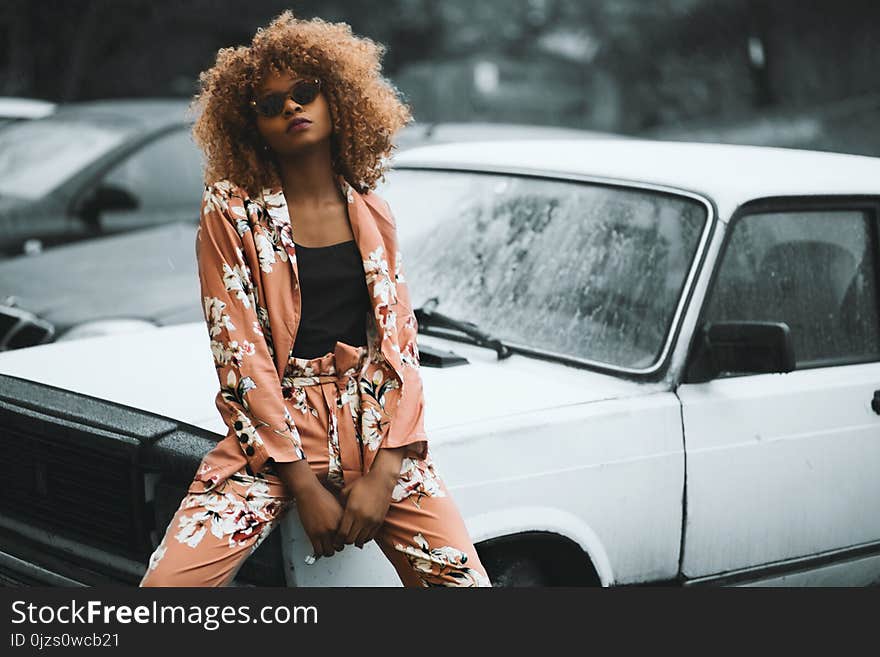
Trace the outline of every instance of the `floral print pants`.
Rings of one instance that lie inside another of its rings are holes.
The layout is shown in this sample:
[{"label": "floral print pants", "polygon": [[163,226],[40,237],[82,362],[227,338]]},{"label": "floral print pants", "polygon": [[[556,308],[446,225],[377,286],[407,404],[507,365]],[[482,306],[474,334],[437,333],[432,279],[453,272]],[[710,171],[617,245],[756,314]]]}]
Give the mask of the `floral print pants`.
[{"label": "floral print pants", "polygon": [[[277,525],[281,517],[295,504],[271,464],[262,472],[252,476],[243,468],[208,491],[197,474],[167,528],[164,537],[152,555],[140,586],[226,586],[232,581],[245,560]],[[382,527],[375,539],[406,587],[448,586],[491,586],[489,579],[453,500],[436,470],[429,453],[426,459],[403,458],[400,476]],[[340,347],[349,355],[354,348],[362,359],[362,350],[338,342],[336,351],[314,359],[292,358],[282,384],[285,397],[291,401],[306,458],[320,482],[337,495],[346,481],[361,475],[356,466],[362,441],[356,395],[351,394],[351,368],[336,370]]]}]

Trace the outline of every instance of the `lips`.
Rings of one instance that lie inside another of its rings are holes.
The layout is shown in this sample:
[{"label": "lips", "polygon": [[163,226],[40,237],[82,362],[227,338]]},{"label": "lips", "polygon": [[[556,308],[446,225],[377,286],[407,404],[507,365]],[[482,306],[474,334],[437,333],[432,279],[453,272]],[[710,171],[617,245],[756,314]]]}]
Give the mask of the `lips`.
[{"label": "lips", "polygon": [[293,130],[297,125],[308,124],[312,122],[308,119],[302,118],[298,118],[291,121],[288,125],[286,129],[288,131]]}]

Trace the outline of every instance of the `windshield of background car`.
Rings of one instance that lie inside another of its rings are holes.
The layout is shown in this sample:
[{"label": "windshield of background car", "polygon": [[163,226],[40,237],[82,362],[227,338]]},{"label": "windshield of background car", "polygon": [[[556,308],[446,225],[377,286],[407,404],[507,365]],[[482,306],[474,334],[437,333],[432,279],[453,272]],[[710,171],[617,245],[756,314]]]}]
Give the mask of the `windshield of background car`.
[{"label": "windshield of background car", "polygon": [[482,329],[510,344],[624,368],[647,369],[659,358],[707,222],[706,205],[694,199],[651,190],[510,175],[399,169],[389,172],[377,192],[388,201],[398,227],[402,264],[414,308],[435,296],[439,299],[438,312],[475,323]]},{"label": "windshield of background car", "polygon": [[79,121],[67,121],[56,119],[21,122],[7,127],[0,131],[0,196],[10,196],[33,200],[42,197],[90,162],[108,152],[124,139],[128,133],[119,128],[106,128]]}]

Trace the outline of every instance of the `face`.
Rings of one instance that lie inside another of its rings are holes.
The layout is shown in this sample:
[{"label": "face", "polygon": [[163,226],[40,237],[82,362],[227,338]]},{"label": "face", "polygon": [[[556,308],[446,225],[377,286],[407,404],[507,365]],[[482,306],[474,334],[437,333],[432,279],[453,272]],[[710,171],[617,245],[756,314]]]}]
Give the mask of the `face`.
[{"label": "face", "polygon": [[[333,129],[328,103],[324,93],[319,93],[314,100],[306,104],[300,104],[288,95],[285,99],[282,111],[274,117],[265,117],[252,108],[257,129],[263,139],[276,154],[282,157],[293,155],[322,144],[329,148],[329,142]],[[311,77],[288,74],[276,74],[272,73],[255,93],[258,100],[271,93],[287,93],[297,81]],[[295,122],[300,119],[308,120],[297,127]]]}]

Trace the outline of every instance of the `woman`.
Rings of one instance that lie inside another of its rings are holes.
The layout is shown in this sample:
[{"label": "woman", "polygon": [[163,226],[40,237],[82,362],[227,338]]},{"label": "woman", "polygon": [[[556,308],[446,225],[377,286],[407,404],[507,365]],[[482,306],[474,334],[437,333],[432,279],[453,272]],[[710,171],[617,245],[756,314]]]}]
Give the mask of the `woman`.
[{"label": "woman", "polygon": [[255,34],[250,46],[220,49],[215,65],[200,76],[201,88],[192,104],[200,111],[192,133],[206,156],[206,182],[196,246],[205,317],[220,388],[215,402],[230,432],[204,459],[151,559],[140,586],[225,586],[294,502],[317,559],[375,539],[406,586],[490,586],[489,581],[458,511],[432,461],[424,428],[424,402],[416,342],[417,327],[402,269],[394,218],[386,202],[371,191],[384,172],[394,133],[413,118],[379,68],[384,46],[352,35],[348,24],[297,19],[287,10]]}]

